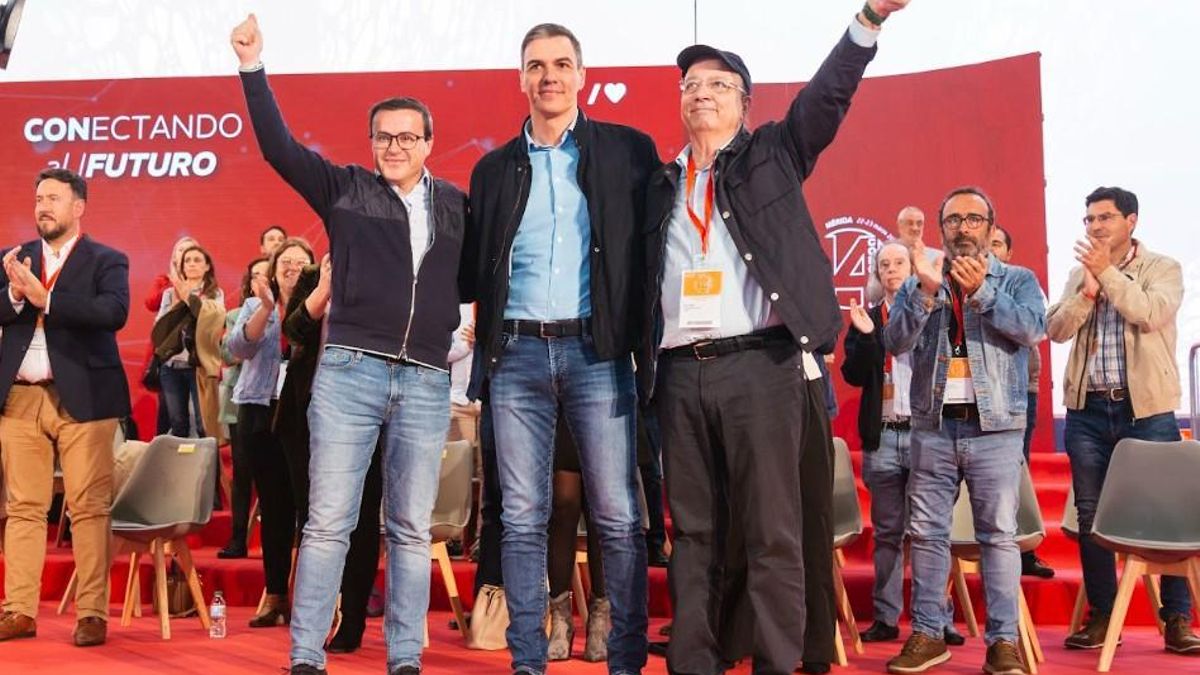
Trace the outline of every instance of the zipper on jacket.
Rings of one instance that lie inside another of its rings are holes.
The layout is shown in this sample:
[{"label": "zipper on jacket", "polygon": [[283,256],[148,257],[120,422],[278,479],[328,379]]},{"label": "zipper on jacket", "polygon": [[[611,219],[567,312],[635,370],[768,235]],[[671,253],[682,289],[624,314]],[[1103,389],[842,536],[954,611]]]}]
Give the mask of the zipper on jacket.
[{"label": "zipper on jacket", "polygon": [[[398,359],[408,361],[407,348],[414,316],[417,287],[419,279],[419,272],[424,262],[424,258],[428,255],[436,240],[435,197],[434,191],[436,186],[431,178],[429,185],[427,198],[429,205],[427,216],[430,235],[421,257],[413,271],[413,277],[411,286],[410,305],[408,318]],[[411,221],[410,223],[410,243],[411,241]]]}]

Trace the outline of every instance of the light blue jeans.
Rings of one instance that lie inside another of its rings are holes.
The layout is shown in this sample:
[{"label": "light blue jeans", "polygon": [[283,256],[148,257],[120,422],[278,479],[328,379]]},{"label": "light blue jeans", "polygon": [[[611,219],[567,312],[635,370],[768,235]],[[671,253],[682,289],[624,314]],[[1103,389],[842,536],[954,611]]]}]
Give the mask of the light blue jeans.
[{"label": "light blue jeans", "polygon": [[384,518],[387,558],[387,599],[385,629],[389,671],[404,665],[419,667],[430,591],[430,522],[438,488],[442,450],[449,427],[449,375],[436,370],[392,361],[340,347],[327,347],[320,358],[308,414],[311,436],[309,515],[300,547],[291,623],[291,663],[325,667],[324,641],[331,625],[351,532],[357,524],[364,481],[378,438],[383,437]]},{"label": "light blue jeans", "polygon": [[579,450],[585,494],[591,513],[591,523],[599,532],[613,623],[607,646],[609,673],[638,673],[645,664],[647,644],[647,555],[637,495],[635,428],[636,397],[631,359],[600,360],[589,337],[547,338],[505,335],[500,363],[491,375],[489,403],[492,413],[503,505],[502,567],[510,619],[507,637],[514,669],[524,667],[538,673],[546,671],[547,641],[544,625],[547,600],[546,545],[552,493],[553,442],[557,422],[568,424]]},{"label": "light blue jeans", "polygon": [[981,547],[981,563],[987,614],[985,640],[989,645],[1000,639],[1017,641],[1018,597],[1021,570],[1019,549],[1015,541],[1020,484],[1023,470],[1023,429],[982,433],[977,420],[963,421],[943,419],[941,430],[916,429],[912,432],[910,490],[910,519],[913,631],[941,639],[946,620],[945,590],[951,565],[950,542],[951,519],[960,481],[965,480],[969,491],[977,541]]}]

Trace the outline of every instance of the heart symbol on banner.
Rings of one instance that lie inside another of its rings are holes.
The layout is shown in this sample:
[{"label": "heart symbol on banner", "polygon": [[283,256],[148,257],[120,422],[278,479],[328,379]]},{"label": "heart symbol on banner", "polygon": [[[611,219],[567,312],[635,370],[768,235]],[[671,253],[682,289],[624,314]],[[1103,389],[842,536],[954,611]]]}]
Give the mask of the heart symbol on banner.
[{"label": "heart symbol on banner", "polygon": [[623,99],[627,92],[627,86],[623,83],[609,83],[604,85],[604,91],[605,95],[614,105]]}]

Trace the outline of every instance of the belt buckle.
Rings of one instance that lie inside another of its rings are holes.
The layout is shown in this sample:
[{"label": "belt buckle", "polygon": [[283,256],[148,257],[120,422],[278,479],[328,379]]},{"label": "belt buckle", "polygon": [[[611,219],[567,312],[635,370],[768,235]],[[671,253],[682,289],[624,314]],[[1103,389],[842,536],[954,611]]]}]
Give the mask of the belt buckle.
[{"label": "belt buckle", "polygon": [[549,322],[542,321],[538,322],[539,330],[539,338],[546,339],[557,336],[551,335],[546,333],[546,327],[549,325],[553,325]]},{"label": "belt buckle", "polygon": [[703,347],[714,344],[712,340],[704,340],[692,344],[691,347],[695,359],[701,361],[709,360],[717,358],[718,354],[714,353],[710,355],[702,355],[699,350]]},{"label": "belt buckle", "polygon": [[1127,398],[1127,394],[1125,392],[1125,388],[1111,388],[1105,392],[1107,398],[1113,402],[1119,402],[1123,401]]}]

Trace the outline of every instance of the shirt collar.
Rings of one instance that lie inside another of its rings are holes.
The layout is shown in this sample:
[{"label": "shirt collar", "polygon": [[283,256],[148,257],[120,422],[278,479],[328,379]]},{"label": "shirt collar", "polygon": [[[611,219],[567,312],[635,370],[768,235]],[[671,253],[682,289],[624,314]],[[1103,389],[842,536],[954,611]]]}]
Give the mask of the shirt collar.
[{"label": "shirt collar", "polygon": [[44,259],[62,259],[69,255],[74,246],[78,242],[81,235],[78,233],[70,239],[61,247],[57,253],[53,250],[47,242],[42,241],[42,253]]},{"label": "shirt collar", "polygon": [[421,178],[408,195],[403,194],[398,185],[392,185],[393,189],[402,200],[411,200],[416,196],[424,194],[427,190],[428,186],[432,179],[431,173],[425,167]]},{"label": "shirt collar", "polygon": [[573,138],[575,128],[579,120],[579,113],[577,109],[576,114],[557,142],[552,145],[543,145],[534,140],[532,136],[532,119],[527,119],[524,129],[524,133],[527,144],[528,150],[556,148],[561,148],[569,139]]},{"label": "shirt collar", "polygon": [[[675,161],[680,167],[686,167],[689,156],[691,152],[691,144],[689,143],[681,150]],[[718,148],[717,155],[718,155],[728,147],[738,136],[738,132],[736,132]]]}]

